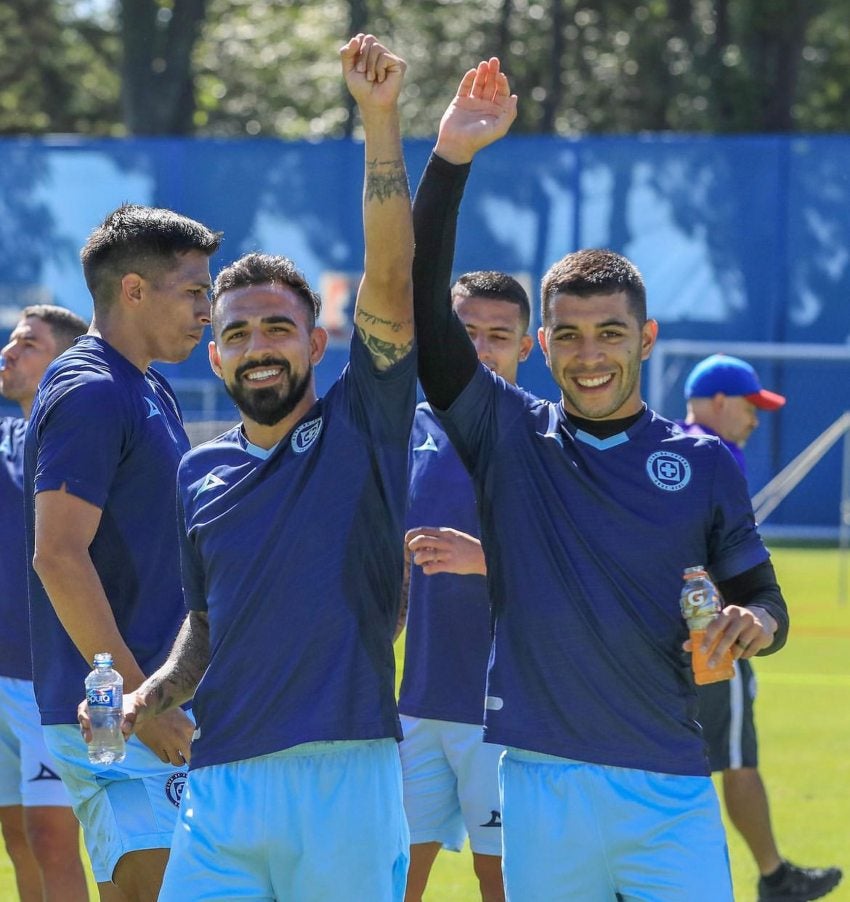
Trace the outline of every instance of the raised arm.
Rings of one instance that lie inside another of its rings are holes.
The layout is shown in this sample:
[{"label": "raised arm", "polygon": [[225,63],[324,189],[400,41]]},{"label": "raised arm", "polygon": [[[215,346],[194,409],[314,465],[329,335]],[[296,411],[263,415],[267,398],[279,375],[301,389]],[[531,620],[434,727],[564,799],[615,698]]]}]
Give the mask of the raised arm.
[{"label": "raised arm", "polygon": [[417,191],[413,211],[416,250],[413,263],[414,311],[417,335],[419,378],[428,401],[437,409],[446,410],[471,379],[478,365],[477,355],[464,327],[452,313],[450,291],[458,212],[471,161],[479,150],[502,137],[508,130],[516,115],[517,96],[511,95],[507,78],[501,71],[498,59],[493,58],[466,72],[441,121],[438,139]]},{"label": "raised arm", "polygon": [[364,274],[358,292],[355,308],[354,323],[377,368],[386,369],[407,355],[413,347],[412,289],[411,272],[413,239],[409,187],[402,153],[398,111],[398,100],[406,64],[370,35],[360,34],[350,40],[340,51],[343,72],[348,88],[358,105],[365,133],[365,171],[363,201],[365,252]]}]

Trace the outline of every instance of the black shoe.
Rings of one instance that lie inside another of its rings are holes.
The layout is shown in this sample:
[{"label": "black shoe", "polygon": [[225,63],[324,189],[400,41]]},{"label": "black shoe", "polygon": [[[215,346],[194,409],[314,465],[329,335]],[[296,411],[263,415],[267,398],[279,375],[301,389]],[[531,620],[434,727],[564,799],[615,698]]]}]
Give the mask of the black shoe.
[{"label": "black shoe", "polygon": [[840,868],[835,867],[825,868],[808,868],[795,865],[785,860],[783,877],[777,885],[768,885],[764,877],[758,881],[758,902],[806,902],[820,898],[833,890],[841,881],[843,874]]}]

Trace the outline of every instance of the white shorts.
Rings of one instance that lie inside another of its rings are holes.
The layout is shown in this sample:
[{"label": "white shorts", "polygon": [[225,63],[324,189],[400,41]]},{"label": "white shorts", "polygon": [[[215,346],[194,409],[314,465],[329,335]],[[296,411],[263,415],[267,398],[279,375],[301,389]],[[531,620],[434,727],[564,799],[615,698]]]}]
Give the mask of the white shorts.
[{"label": "white shorts", "polygon": [[400,763],[395,739],[356,741],[314,742],[242,761],[201,767],[189,774],[159,902],[231,902],[235,899],[315,901],[334,899],[402,902],[407,876],[409,836],[402,806]]},{"label": "white shorts", "polygon": [[123,855],[135,851],[170,847],[180,801],[186,779],[186,772],[163,762],[136,737],[131,737],[126,746],[126,758],[120,763],[107,766],[90,764],[86,747],[78,726],[63,724],[44,726],[45,739],[72,800],[74,811],[81,823],[95,878],[98,883],[110,882],[116,865]]},{"label": "white shorts", "polygon": [[401,715],[404,739],[400,746],[404,792],[404,803],[410,829],[412,843],[440,842],[444,848],[459,852],[468,834],[473,853],[500,856],[502,844],[498,775],[498,763],[504,748],[483,741],[482,726]]},{"label": "white shorts", "polygon": [[31,681],[0,676],[0,806],[32,806],[71,807],[71,799],[57,771],[57,766],[47,748]]},{"label": "white shorts", "polygon": [[713,783],[709,777],[667,775],[640,770],[592,764],[509,748],[500,765],[504,827],[503,868],[507,897],[512,902],[572,902],[576,900],[652,900],[656,902],[732,902],[733,894],[726,840]]}]

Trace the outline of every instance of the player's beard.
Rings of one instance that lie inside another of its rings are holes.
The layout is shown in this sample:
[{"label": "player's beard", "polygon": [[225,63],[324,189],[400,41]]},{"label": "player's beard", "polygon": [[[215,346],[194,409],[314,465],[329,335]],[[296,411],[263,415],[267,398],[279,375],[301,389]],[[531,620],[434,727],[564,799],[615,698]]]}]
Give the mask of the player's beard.
[{"label": "player's beard", "polygon": [[241,377],[248,369],[257,368],[255,363],[238,368],[232,382],[225,382],[225,389],[241,412],[247,417],[260,425],[267,426],[275,425],[291,413],[304,397],[311,382],[313,371],[311,364],[300,378],[297,374],[293,377],[292,368],[288,361],[281,359],[264,360],[261,365],[280,367],[285,377],[285,384],[253,389],[245,386]]}]

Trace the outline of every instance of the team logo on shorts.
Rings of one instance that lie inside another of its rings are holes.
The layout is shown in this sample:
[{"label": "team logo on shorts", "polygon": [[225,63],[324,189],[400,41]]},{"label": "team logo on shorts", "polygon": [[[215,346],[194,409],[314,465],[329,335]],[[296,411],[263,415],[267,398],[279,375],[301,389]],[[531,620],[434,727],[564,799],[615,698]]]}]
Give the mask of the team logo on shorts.
[{"label": "team logo on shorts", "polygon": [[168,799],[175,807],[179,807],[186,781],[187,776],[187,772],[178,772],[173,774],[169,777],[165,787],[165,792]]},{"label": "team logo on shorts", "polygon": [[691,468],[689,463],[683,456],[667,451],[659,451],[654,453],[647,459],[646,468],[648,474],[655,486],[664,491],[677,491],[683,489],[691,480]]},{"label": "team logo on shorts", "polygon": [[298,453],[302,453],[308,450],[310,446],[314,443],[321,431],[323,423],[322,416],[302,424],[296,428],[291,439],[291,446],[294,452]]}]

